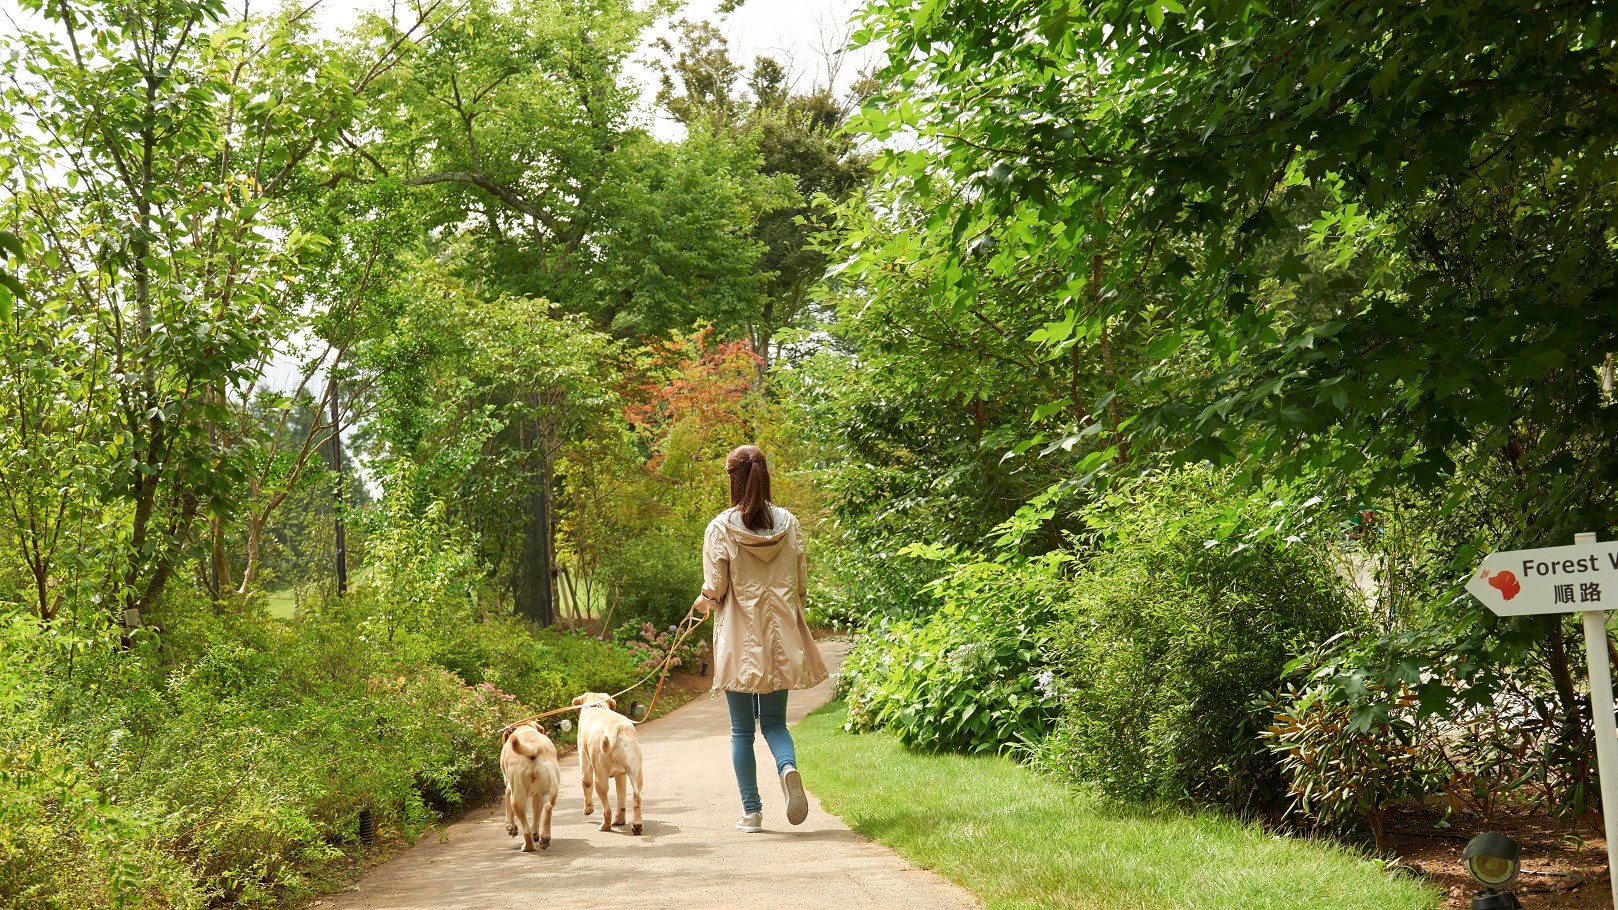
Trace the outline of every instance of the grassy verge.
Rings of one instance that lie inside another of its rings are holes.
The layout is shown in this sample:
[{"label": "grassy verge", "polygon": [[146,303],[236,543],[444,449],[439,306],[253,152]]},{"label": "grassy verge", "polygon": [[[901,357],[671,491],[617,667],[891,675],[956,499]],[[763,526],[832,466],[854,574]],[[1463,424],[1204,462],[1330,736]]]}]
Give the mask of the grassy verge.
[{"label": "grassy verge", "polygon": [[1222,910],[1292,910],[1311,907],[1365,910],[1429,910],[1437,905],[1437,892],[1410,877],[1386,874],[1378,863],[1327,844],[1279,837],[1226,818],[1169,811],[1134,811],[1102,805],[1002,758],[920,754],[904,749],[888,734],[843,734],[844,706],[834,703],[805,719],[794,733],[807,778],[825,806],[859,832],[886,845],[914,863],[935,870],[977,894],[991,910],[1066,908],[1133,910],[1218,907]]}]

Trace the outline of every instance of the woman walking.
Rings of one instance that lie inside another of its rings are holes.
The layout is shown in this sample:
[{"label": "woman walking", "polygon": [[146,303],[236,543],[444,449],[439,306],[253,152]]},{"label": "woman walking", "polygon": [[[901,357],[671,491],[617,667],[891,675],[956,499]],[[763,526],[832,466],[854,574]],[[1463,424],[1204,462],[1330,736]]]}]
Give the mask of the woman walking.
[{"label": "woman walking", "polygon": [[730,713],[733,764],[742,800],[742,816],[735,827],[742,832],[762,832],[762,810],[754,751],[755,717],[773,756],[786,800],[788,822],[800,825],[807,813],[807,802],[797,768],[793,741],[786,725],[787,691],[815,686],[829,675],[802,613],[808,577],[802,530],[795,516],[770,501],[770,477],[763,452],[753,445],[743,445],[730,452],[726,461],[732,505],[708,524],[703,551],[704,585],[694,607],[704,614],[715,609],[713,690],[724,690]]}]

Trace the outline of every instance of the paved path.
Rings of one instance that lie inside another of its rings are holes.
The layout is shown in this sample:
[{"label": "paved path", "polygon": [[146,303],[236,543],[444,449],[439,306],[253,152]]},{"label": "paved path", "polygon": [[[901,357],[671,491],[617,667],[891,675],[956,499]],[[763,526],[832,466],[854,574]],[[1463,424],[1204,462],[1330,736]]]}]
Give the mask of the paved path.
[{"label": "paved path", "polygon": [[[741,809],[729,760],[728,721],[723,699],[703,697],[639,729],[645,757],[644,835],[597,831],[600,814],[584,817],[576,755],[562,760],[563,787],[553,818],[553,841],[548,852],[520,853],[521,838],[507,838],[499,805],[476,811],[447,829],[445,840],[429,837],[361,880],[352,890],[327,899],[317,906],[349,910],[502,910],[525,907],[565,910],[665,908],[679,910],[790,906],[825,908],[949,910],[979,906],[970,894],[932,873],[909,865],[887,849],[864,839],[824,812],[813,795],[814,768],[802,768],[811,793],[809,818],[797,828],[785,824],[782,795],[767,771],[774,767],[761,736],[757,740],[766,832],[746,835],[731,828]],[[828,684],[792,695],[788,721],[794,723],[830,698]],[[827,643],[827,662],[841,662],[842,645]]]}]

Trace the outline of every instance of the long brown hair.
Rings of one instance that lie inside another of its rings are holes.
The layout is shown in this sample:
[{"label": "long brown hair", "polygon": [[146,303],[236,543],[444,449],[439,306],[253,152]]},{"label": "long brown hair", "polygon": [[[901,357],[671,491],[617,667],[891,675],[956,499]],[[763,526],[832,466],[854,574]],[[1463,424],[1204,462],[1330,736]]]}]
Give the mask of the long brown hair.
[{"label": "long brown hair", "polygon": [[741,445],[732,450],[726,458],[726,468],[730,481],[730,497],[732,506],[738,508],[744,527],[750,530],[768,529],[773,523],[769,510],[770,498],[770,477],[763,452],[754,445]]}]

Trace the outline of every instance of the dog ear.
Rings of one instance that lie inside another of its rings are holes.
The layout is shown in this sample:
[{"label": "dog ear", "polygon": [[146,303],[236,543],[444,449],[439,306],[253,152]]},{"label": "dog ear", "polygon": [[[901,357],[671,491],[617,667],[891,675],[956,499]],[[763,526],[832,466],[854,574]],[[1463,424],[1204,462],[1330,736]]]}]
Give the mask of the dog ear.
[{"label": "dog ear", "polygon": [[585,695],[581,695],[574,698],[571,704],[574,706],[578,706],[582,704],[585,700],[586,696]]},{"label": "dog ear", "polygon": [[609,710],[616,710],[616,699],[609,697],[606,701]]}]

